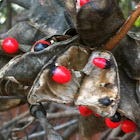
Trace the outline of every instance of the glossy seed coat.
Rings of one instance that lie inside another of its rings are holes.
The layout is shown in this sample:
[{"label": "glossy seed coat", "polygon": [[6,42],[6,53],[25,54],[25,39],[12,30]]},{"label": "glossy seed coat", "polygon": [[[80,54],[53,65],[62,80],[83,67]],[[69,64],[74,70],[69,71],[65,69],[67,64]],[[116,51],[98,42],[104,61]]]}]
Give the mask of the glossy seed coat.
[{"label": "glossy seed coat", "polygon": [[49,45],[50,47],[50,43],[46,41],[42,40],[39,41],[34,44],[34,51],[37,52],[42,50],[48,47]]},{"label": "glossy seed coat", "polygon": [[117,111],[114,116],[109,119],[113,122],[120,122],[121,121],[121,117],[119,113]]},{"label": "glossy seed coat", "polygon": [[94,112],[88,108],[84,106],[79,106],[79,111],[82,116],[88,116],[92,114]]},{"label": "glossy seed coat", "polygon": [[121,126],[123,132],[128,133],[130,133],[136,130],[136,124],[133,122],[129,120],[125,120],[122,124],[122,128]]},{"label": "glossy seed coat", "polygon": [[106,69],[110,68],[111,65],[109,60],[104,59],[106,58],[100,58],[98,57],[93,59],[93,64],[102,69]]},{"label": "glossy seed coat", "polygon": [[110,128],[116,128],[121,124],[121,120],[120,122],[113,122],[109,119],[111,118],[107,118],[105,119],[106,125]]},{"label": "glossy seed coat", "polygon": [[87,3],[88,2],[90,1],[88,0],[80,0],[80,5],[81,7]]},{"label": "glossy seed coat", "polygon": [[6,53],[13,54],[17,52],[19,48],[18,42],[13,38],[7,38],[3,41],[2,45],[3,49]]},{"label": "glossy seed coat", "polygon": [[60,83],[62,84],[67,83],[71,80],[71,75],[70,71],[66,68],[62,66],[59,66],[52,69],[52,78],[55,82]]},{"label": "glossy seed coat", "polygon": [[103,105],[108,106],[111,104],[111,100],[108,98],[105,98],[97,100]]}]

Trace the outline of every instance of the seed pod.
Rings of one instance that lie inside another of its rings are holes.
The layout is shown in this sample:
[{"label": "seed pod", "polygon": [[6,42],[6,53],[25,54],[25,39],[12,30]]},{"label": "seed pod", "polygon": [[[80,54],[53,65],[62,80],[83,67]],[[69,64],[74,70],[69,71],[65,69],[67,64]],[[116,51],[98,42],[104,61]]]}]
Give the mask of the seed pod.
[{"label": "seed pod", "polygon": [[113,0],[109,1],[110,0],[93,0],[82,6],[77,15],[77,31],[81,40],[81,42],[87,46],[92,47],[100,47],[112,37],[118,30],[123,24],[125,21],[125,20],[121,11],[118,6],[115,3]]},{"label": "seed pod", "polygon": [[113,53],[117,61],[123,69],[126,72],[129,77],[135,80],[140,80],[140,59],[139,55],[140,51],[140,37],[137,37],[133,36],[135,35],[129,34],[128,35],[127,34],[113,51]]},{"label": "seed pod", "polygon": [[[51,63],[46,64],[37,77],[29,93],[28,100],[31,103],[29,104],[34,104],[39,102],[51,100],[59,103],[68,103],[73,102],[78,90],[80,87],[81,82],[84,77],[84,75],[81,71],[84,67],[88,61],[88,59],[90,55],[90,50],[88,49],[86,49],[76,45],[72,46],[66,51],[57,58],[55,59],[51,59],[50,61]],[[71,80],[68,82],[64,84],[59,83],[54,81],[52,78],[52,74],[50,74],[51,71],[54,66],[56,64],[58,69],[61,65],[62,66],[70,70],[71,72]]]},{"label": "seed pod", "polygon": [[37,52],[39,53],[34,52],[30,52],[26,53],[25,54],[21,56],[16,56],[19,58],[13,58],[6,66],[1,69],[0,74],[0,78],[2,78],[4,77],[11,80],[16,81],[23,85],[32,85],[33,82],[36,77],[42,68],[53,56],[58,57],[58,53],[59,54],[63,52],[68,49],[69,49],[70,46],[69,45],[77,40],[77,38],[76,36],[67,40],[56,43],[47,48],[43,51]]},{"label": "seed pod", "polygon": [[[117,64],[115,60],[115,59],[111,53],[107,51],[93,51],[90,57],[86,66],[84,67],[83,71],[86,75],[81,85],[79,92],[75,101],[75,104],[78,105],[88,106],[89,108],[90,109],[94,111],[98,114],[105,117],[109,117],[113,116],[116,112],[117,107],[118,109],[118,105],[120,98],[120,88],[118,70]],[[93,64],[92,62],[95,57],[101,58],[104,58],[111,61],[111,65],[110,69],[100,69],[94,65]]]}]

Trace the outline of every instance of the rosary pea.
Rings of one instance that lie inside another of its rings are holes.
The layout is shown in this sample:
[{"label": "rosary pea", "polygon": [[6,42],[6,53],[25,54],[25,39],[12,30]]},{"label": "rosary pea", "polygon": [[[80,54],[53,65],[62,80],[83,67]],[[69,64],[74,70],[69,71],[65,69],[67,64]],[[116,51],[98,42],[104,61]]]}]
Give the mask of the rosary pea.
[{"label": "rosary pea", "polygon": [[7,38],[3,41],[2,45],[3,49],[6,53],[12,54],[17,52],[19,47],[18,42],[13,38]]},{"label": "rosary pea", "polygon": [[80,0],[80,5],[81,7],[87,3],[88,2],[90,1],[88,0]]},{"label": "rosary pea", "polygon": [[115,113],[115,115],[109,119],[113,122],[120,122],[121,121],[121,117],[119,113]]},{"label": "rosary pea", "polygon": [[113,122],[109,119],[111,118],[107,118],[105,119],[106,125],[110,128],[115,128],[117,127],[121,124],[121,120],[120,122]]},{"label": "rosary pea", "polygon": [[62,66],[59,66],[52,69],[52,78],[55,82],[60,83],[62,84],[67,83],[71,80],[71,75],[70,71],[66,68]]},{"label": "rosary pea", "polygon": [[37,52],[43,50],[49,46],[50,46],[50,43],[46,41],[41,40],[39,41],[34,44],[34,51]]},{"label": "rosary pea", "polygon": [[88,116],[92,114],[94,112],[88,108],[84,106],[79,106],[79,110],[82,116]]},{"label": "rosary pea", "polygon": [[126,133],[130,133],[136,130],[136,124],[133,122],[129,120],[125,120],[122,124],[122,131]]},{"label": "rosary pea", "polygon": [[109,61],[104,58],[97,58],[99,57],[93,59],[93,64],[102,69],[106,69],[110,68],[111,64],[110,65],[110,61]]}]

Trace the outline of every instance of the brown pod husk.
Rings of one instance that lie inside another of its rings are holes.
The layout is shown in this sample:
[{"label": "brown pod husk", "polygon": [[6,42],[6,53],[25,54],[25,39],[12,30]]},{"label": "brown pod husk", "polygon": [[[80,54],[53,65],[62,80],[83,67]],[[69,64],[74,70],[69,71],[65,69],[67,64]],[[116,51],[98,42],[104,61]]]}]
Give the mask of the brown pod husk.
[{"label": "brown pod husk", "polygon": [[10,58],[6,56],[0,56],[0,69],[7,64],[10,60]]},{"label": "brown pod husk", "polygon": [[54,56],[56,56],[61,53],[68,49],[69,49],[70,45],[71,44],[77,41],[77,36],[75,36],[67,40],[56,43],[48,47],[42,51],[38,52],[30,52],[26,53],[21,56],[17,56],[17,57],[12,59],[7,65],[0,70],[0,78],[4,78],[9,79],[13,81],[15,81],[23,85],[32,85],[33,82],[37,75],[45,64]]},{"label": "brown pod husk", "polygon": [[123,24],[125,21],[124,17],[121,11],[116,3],[112,0],[108,1],[109,0],[91,0],[91,1],[84,5],[79,11],[77,15],[77,31],[81,40],[81,42],[87,46],[92,47],[100,47],[112,37],[118,30]]},{"label": "brown pod husk", "polygon": [[140,95],[139,86],[139,82],[128,77],[128,76],[125,71],[121,68],[119,68],[120,82],[120,102],[119,106],[118,111],[125,116],[130,119],[134,122],[140,127]]},{"label": "brown pod husk", "polygon": [[94,135],[98,133],[100,133],[104,131],[108,128],[105,122],[105,119],[101,117],[97,117],[93,115],[91,115],[87,117],[81,116],[80,115],[79,122],[79,129],[80,135],[81,135],[83,140],[92,140],[93,138],[92,139],[93,135]]},{"label": "brown pod husk", "polygon": [[[0,38],[3,39],[10,37],[11,37],[17,40],[19,44],[27,45],[33,45],[34,43],[45,36],[46,35],[37,28],[35,28],[33,24],[32,24],[28,21],[24,21],[22,22],[21,22],[17,24],[12,28],[5,33],[0,35]],[[29,48],[26,49],[29,50],[30,48],[31,47],[29,46]],[[22,48],[21,49],[22,51]]]},{"label": "brown pod husk", "polygon": [[[75,95],[80,87],[81,81],[84,75],[81,71],[80,73],[81,70],[86,64],[90,55],[90,50],[88,49],[83,48],[77,45],[74,45],[70,47],[71,48],[61,55],[55,60],[50,61],[51,63],[46,64],[46,65],[40,73],[36,79],[31,90],[30,91],[28,98],[29,103],[31,104],[35,104],[41,102],[45,102],[49,100],[54,101],[58,103],[68,103],[73,102]],[[69,69],[71,73],[72,76],[70,81],[69,82],[65,84],[61,84],[57,83],[52,79],[52,75],[50,73],[51,68],[55,65],[54,64],[58,66],[63,66]]]},{"label": "brown pod husk", "polygon": [[[118,104],[120,100],[120,87],[118,69],[117,64],[114,57],[113,56],[110,52],[104,51],[93,51],[91,55],[87,64],[83,70],[83,71],[86,75],[82,83],[78,94],[77,95],[77,99],[75,100],[75,104],[77,105],[81,105],[86,106],[97,113],[98,114],[104,117],[110,117],[114,115],[118,106]],[[101,69],[92,64],[92,60],[96,57],[104,58],[110,61],[111,65],[112,66],[108,69]],[[100,103],[99,101],[105,98],[110,99],[111,103],[110,105],[106,106]]]},{"label": "brown pod husk", "polygon": [[[71,36],[67,35],[53,35],[55,36],[47,37],[49,36],[42,38],[43,39],[36,41],[38,42],[39,41],[43,41],[41,40],[49,42],[51,46],[52,45],[55,43],[67,40],[71,38]],[[35,47],[35,43],[30,50],[31,52],[35,52],[34,47]]]},{"label": "brown pod husk", "polygon": [[129,77],[136,80],[140,80],[140,37],[136,36],[133,34],[129,33],[129,34],[125,36],[119,44],[118,47],[117,45],[113,51],[113,53],[120,67],[121,66],[123,68]]},{"label": "brown pod husk", "polygon": [[[76,9],[75,5],[74,0],[54,0],[45,0],[41,1],[37,0],[32,0],[31,3],[32,6],[31,7],[29,11],[29,19],[32,24],[44,33],[45,33],[46,36],[51,36],[59,34],[62,34],[67,30],[74,27],[73,21],[75,21],[75,17]],[[39,12],[39,16],[38,14]]]}]

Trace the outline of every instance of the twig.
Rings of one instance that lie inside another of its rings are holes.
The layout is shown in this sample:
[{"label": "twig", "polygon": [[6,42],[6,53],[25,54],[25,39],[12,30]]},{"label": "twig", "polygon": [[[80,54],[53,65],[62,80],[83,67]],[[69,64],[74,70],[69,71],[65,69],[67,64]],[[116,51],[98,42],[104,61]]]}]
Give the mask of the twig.
[{"label": "twig", "polygon": [[70,121],[58,126],[56,126],[55,125],[54,130],[58,131],[59,130],[64,129],[64,128],[74,124],[78,122],[78,120],[76,119],[71,121]]},{"label": "twig", "polygon": [[30,112],[28,111],[26,112],[21,115],[6,123],[0,128],[0,132],[1,131],[8,128],[9,127],[14,124],[21,119],[26,117],[26,116],[30,114]]},{"label": "twig", "polygon": [[68,117],[81,115],[80,114],[78,110],[72,110],[70,111],[66,111],[55,113],[48,113],[47,115],[47,119],[56,119]]},{"label": "twig", "polygon": [[121,124],[120,126],[112,130],[108,137],[108,139],[109,139],[119,136],[119,135],[121,132]]},{"label": "twig", "polygon": [[27,124],[21,128],[15,128],[11,131],[14,132],[23,131],[35,121],[35,118],[32,120]]},{"label": "twig", "polygon": [[25,97],[23,96],[24,97],[20,96],[0,96],[0,99],[7,99],[5,100],[10,99],[23,99],[24,101]]},{"label": "twig", "polygon": [[[80,114],[78,110],[68,110],[66,111],[54,113],[47,113],[47,118],[48,120],[57,119],[69,117],[75,116],[79,116]],[[27,120],[27,118],[19,121],[19,123],[24,123],[32,121],[34,118],[33,117],[29,117]]]},{"label": "twig", "polygon": [[75,124],[69,127],[63,132],[62,137],[64,140],[68,140],[77,130],[78,132],[78,124]]},{"label": "twig", "polygon": [[[73,120],[71,121],[70,121],[64,124],[57,126],[54,127],[54,130],[57,131],[65,128],[66,127],[70,126],[77,123],[79,121],[77,120]],[[45,135],[45,131],[43,131],[29,135],[28,139],[31,139]]]},{"label": "twig", "polygon": [[48,139],[51,140],[62,140],[62,139],[59,135],[53,128],[49,123],[47,119],[46,118],[45,114],[41,111],[39,110],[40,111],[36,111],[35,114],[36,117],[39,121],[41,125],[45,131],[45,133]]},{"label": "twig", "polygon": [[132,14],[121,28],[116,34],[116,35],[112,37],[113,38],[109,40],[103,47],[104,50],[111,50],[120,42],[130,29],[140,15],[140,1],[137,6],[137,8]]}]

